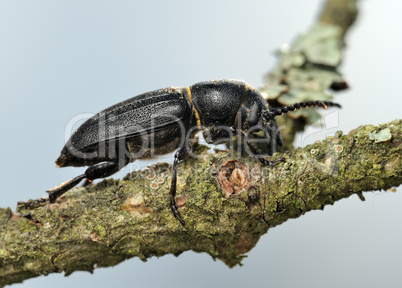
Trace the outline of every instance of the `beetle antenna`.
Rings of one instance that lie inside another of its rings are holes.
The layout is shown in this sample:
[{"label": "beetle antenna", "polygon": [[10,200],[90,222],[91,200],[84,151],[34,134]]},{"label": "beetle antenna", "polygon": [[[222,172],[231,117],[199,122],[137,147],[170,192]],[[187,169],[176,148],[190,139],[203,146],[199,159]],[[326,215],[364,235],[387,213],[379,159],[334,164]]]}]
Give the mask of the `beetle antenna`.
[{"label": "beetle antenna", "polygon": [[272,111],[265,111],[263,115],[263,118],[267,121],[274,119],[276,117],[292,111],[299,110],[310,107],[321,107],[325,109],[328,107],[336,107],[341,108],[341,105],[340,105],[336,103],[323,101],[309,101],[305,102],[302,102],[279,108]]}]

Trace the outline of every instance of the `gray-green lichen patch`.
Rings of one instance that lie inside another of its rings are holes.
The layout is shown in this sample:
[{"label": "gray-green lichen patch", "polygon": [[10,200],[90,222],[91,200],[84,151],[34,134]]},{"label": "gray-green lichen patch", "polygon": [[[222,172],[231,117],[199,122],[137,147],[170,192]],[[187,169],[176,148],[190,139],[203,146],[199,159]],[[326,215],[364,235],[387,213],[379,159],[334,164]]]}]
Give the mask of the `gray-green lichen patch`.
[{"label": "gray-green lichen patch", "polygon": [[369,139],[374,141],[376,143],[384,142],[389,141],[392,137],[390,128],[386,128],[378,132],[373,132],[369,133]]},{"label": "gray-green lichen patch", "polygon": [[309,33],[302,35],[295,41],[294,45],[294,49],[297,50],[304,51],[305,55],[309,62],[335,67],[339,65],[341,60],[342,42],[342,31],[340,27],[336,25],[329,25],[318,23],[310,29]]},{"label": "gray-green lichen patch", "polygon": [[[345,28],[337,25],[332,25],[327,23],[318,23],[311,28],[307,33],[301,35],[291,44],[286,44],[278,53],[279,63],[266,77],[266,84],[258,90],[272,107],[285,106],[300,102],[317,100],[324,101],[332,101],[333,95],[330,90],[337,91],[349,88],[347,83],[337,69],[341,61],[342,56],[343,40]],[[319,109],[302,109],[277,118],[280,127],[285,127],[286,131],[282,134],[285,145],[280,151],[293,148],[292,145],[294,137],[297,131],[301,131],[306,123],[315,123],[321,116]]]}]

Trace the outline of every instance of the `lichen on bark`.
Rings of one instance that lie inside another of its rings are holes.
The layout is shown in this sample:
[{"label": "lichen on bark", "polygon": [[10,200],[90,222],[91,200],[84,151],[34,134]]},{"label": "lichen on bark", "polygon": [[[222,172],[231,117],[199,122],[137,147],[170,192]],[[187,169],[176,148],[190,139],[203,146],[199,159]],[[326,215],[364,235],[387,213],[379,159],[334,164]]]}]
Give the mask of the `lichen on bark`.
[{"label": "lichen on bark", "polygon": [[[184,227],[174,218],[169,208],[168,189],[169,177],[166,163],[159,165],[151,172],[166,178],[157,189],[151,187],[152,180],[146,172],[132,180],[130,175],[124,180],[107,179],[89,188],[75,188],[61,197],[55,204],[45,205],[32,210],[21,210],[19,214],[8,208],[0,210],[0,284],[4,285],[39,275],[65,271],[67,275],[76,270],[92,271],[96,267],[112,266],[130,257],[138,257],[144,261],[150,257],[171,254],[177,255],[188,250],[207,253],[231,266],[239,264],[244,256],[270,228],[315,209],[322,209],[338,200],[363,191],[386,189],[400,185],[402,181],[402,119],[378,126],[369,125],[358,128],[345,136],[341,132],[320,142],[290,152],[274,154],[273,159],[285,158],[287,162],[277,164],[275,168],[262,167],[255,159],[228,157],[227,151],[209,155],[204,146],[198,146],[199,159],[181,163],[178,185],[180,210],[187,223]],[[385,129],[390,129],[391,138],[381,142],[370,139],[370,134],[379,132]],[[232,190],[230,186],[244,188]],[[223,180],[229,181],[223,186]]]}]

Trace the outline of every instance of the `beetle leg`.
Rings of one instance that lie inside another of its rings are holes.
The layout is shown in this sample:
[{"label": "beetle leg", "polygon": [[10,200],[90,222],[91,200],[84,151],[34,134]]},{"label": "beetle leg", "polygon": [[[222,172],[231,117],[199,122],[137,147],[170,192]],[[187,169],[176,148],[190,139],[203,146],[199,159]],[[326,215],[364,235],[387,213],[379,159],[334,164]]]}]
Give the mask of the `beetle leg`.
[{"label": "beetle leg", "polygon": [[184,145],[186,146],[180,148],[175,154],[174,156],[174,160],[172,168],[172,175],[170,191],[170,203],[171,209],[175,217],[179,220],[182,225],[185,225],[185,221],[181,218],[180,213],[177,208],[175,199],[176,193],[177,172],[177,169],[179,161],[183,160],[187,155],[188,154],[187,145]]},{"label": "beetle leg", "polygon": [[46,191],[48,193],[49,197],[49,201],[50,203],[54,203],[59,196],[63,194],[70,189],[77,185],[81,180],[86,178],[85,174],[82,174],[66,182],[61,184],[61,185],[54,188]]},{"label": "beetle leg", "polygon": [[89,167],[84,173],[85,177],[90,182],[96,179],[103,178],[107,177],[112,175],[120,170],[129,163],[129,159],[125,159],[121,161],[107,161],[101,162]]},{"label": "beetle leg", "polygon": [[261,156],[258,154],[260,154],[259,151],[252,141],[239,129],[238,129],[235,127],[231,127],[232,132],[237,134],[242,137],[243,137],[251,151],[254,155],[260,162],[262,164],[270,167],[274,167],[275,166],[277,162],[285,162],[285,159],[283,158],[273,161],[270,161],[265,159]]},{"label": "beetle leg", "polygon": [[29,201],[21,201],[17,202],[17,207],[25,208],[30,209],[37,207],[44,203],[48,202],[50,200],[47,198],[42,198],[38,199]]},{"label": "beetle leg", "polygon": [[89,167],[84,173],[52,189],[45,191],[49,194],[49,198],[42,198],[35,200],[25,202],[21,201],[16,204],[20,207],[24,207],[29,209],[34,208],[40,205],[40,204],[48,202],[53,203],[55,202],[57,198],[78,184],[81,180],[85,179],[89,182],[95,179],[107,177],[115,173],[121,169],[128,164],[129,160],[125,159],[122,161],[107,161],[99,163]]},{"label": "beetle leg", "polygon": [[45,192],[49,193],[49,197],[47,198],[42,198],[25,202],[21,201],[17,203],[18,208],[19,207],[23,207],[29,209],[31,209],[40,206],[40,205],[49,201],[50,203],[54,203],[58,196],[62,195],[64,193],[78,184],[82,179],[86,178],[85,174],[82,174],[62,184],[61,185],[47,191]]},{"label": "beetle leg", "polygon": [[121,161],[124,163],[120,163],[117,161],[107,161],[98,163],[88,168],[87,169],[84,174],[82,174],[72,179],[53,189],[48,190],[50,203],[54,203],[59,196],[60,196],[78,184],[81,180],[86,179],[89,183],[93,180],[100,178],[104,178],[109,176],[115,173],[128,164],[128,161]]}]

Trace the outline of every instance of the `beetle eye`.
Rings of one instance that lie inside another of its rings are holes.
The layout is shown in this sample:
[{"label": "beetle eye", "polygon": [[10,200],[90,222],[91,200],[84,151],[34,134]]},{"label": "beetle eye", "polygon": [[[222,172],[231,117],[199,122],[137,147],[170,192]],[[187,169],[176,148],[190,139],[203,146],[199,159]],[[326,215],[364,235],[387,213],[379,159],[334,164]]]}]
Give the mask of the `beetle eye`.
[{"label": "beetle eye", "polygon": [[259,106],[256,104],[254,104],[250,113],[249,120],[248,119],[249,126],[253,126],[257,124],[260,118],[259,112],[260,112]]}]

